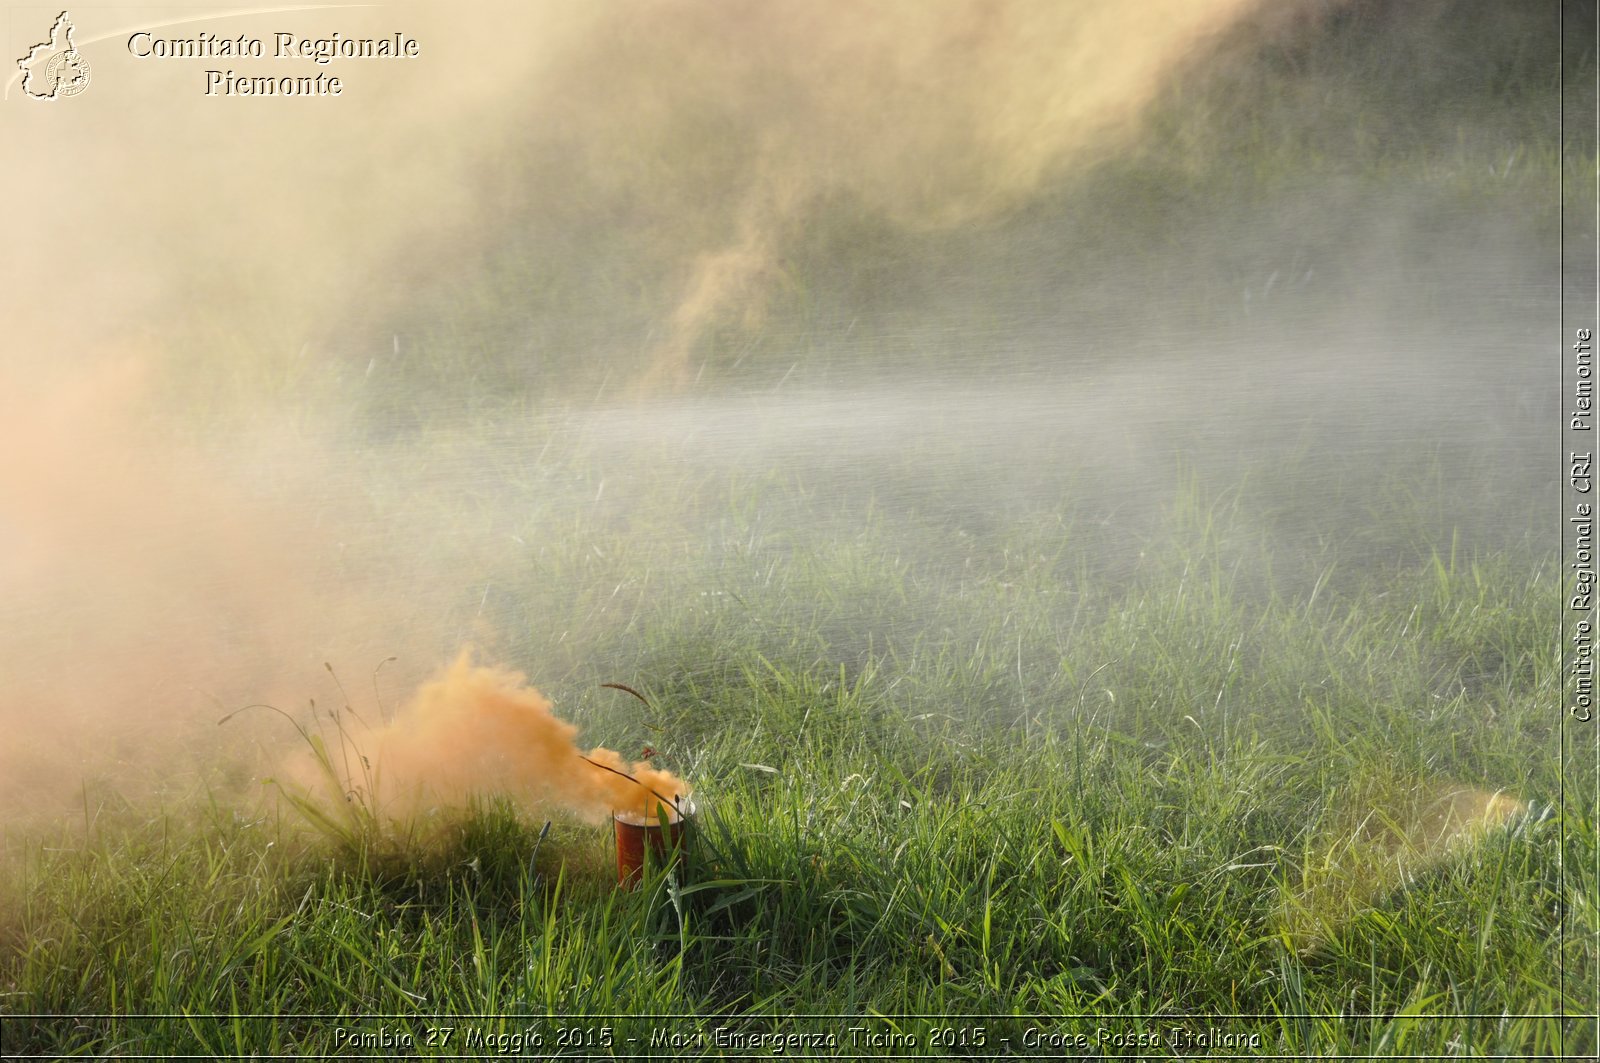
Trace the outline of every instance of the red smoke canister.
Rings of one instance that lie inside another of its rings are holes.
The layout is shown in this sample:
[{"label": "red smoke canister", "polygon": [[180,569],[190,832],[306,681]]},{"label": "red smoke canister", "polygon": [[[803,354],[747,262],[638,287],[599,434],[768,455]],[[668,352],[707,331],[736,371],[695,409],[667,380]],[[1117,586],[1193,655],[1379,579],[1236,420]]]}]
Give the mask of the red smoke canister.
[{"label": "red smoke canister", "polygon": [[[652,864],[659,866],[677,859],[683,848],[688,820],[695,808],[692,801],[683,801],[678,809],[667,809],[667,821],[664,825],[656,816],[647,817],[636,811],[618,811],[613,816],[616,845],[619,886],[630,888],[637,885],[645,863],[648,850]],[[656,805],[657,811],[664,806]]]}]

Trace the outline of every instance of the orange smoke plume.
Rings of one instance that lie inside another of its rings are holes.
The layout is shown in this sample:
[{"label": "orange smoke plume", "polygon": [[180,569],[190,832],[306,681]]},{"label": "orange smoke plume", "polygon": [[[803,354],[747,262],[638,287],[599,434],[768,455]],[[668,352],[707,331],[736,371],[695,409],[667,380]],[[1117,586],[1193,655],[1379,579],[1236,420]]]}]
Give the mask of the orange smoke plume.
[{"label": "orange smoke plume", "polygon": [[439,806],[461,806],[476,795],[502,794],[527,807],[559,806],[584,819],[597,821],[619,810],[650,814],[659,802],[674,802],[690,790],[677,776],[642,761],[630,764],[614,751],[600,746],[582,754],[575,741],[579,728],[553,715],[552,704],[517,672],[472,664],[470,651],[464,651],[438,677],[421,686],[414,699],[393,722],[360,737],[354,744],[364,753],[373,811],[392,819]]},{"label": "orange smoke plume", "polygon": [[[700,161],[708,152],[700,131],[714,123],[720,139],[715,156],[728,160],[719,184],[697,184],[681,209],[701,244],[685,260],[681,294],[639,387],[640,394],[688,384],[695,350],[709,331],[741,320],[758,325],[774,289],[785,280],[784,247],[818,204],[844,198],[907,230],[933,230],[980,222],[1028,202],[1061,175],[1134,142],[1144,113],[1169,78],[1263,6],[1260,0],[957,0],[767,5],[690,2],[627,7],[627,29],[595,36],[608,60],[605,90],[584,103],[596,129],[627,130],[632,145],[642,124],[650,127],[644,143],[659,157]],[[645,194],[660,199],[659,181]],[[691,163],[684,172],[709,172]]]}]

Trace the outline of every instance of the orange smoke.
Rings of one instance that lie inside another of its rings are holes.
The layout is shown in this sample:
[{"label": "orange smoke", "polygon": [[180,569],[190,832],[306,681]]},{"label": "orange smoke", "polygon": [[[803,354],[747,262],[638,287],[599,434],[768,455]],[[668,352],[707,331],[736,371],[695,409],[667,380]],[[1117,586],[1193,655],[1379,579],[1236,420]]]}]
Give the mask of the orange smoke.
[{"label": "orange smoke", "polygon": [[553,715],[551,703],[514,671],[473,665],[470,652],[464,650],[442,674],[420,687],[413,701],[392,723],[351,739],[351,758],[361,758],[362,779],[353,781],[381,817],[396,818],[437,807],[460,807],[476,795],[503,794],[524,805],[561,807],[587,820],[598,820],[619,809],[647,814],[660,802],[674,802],[690,792],[684,781],[643,761],[630,764],[615,751],[601,747],[581,753],[575,741],[579,728]]},{"label": "orange smoke", "polygon": [[[609,63],[604,92],[587,102],[596,129],[650,129],[650,149],[667,158],[704,155],[703,125],[715,121],[721,151],[739,160],[716,187],[696,186],[688,212],[701,216],[702,245],[683,262],[687,275],[665,336],[656,342],[642,388],[687,384],[696,347],[710,330],[742,319],[759,321],[782,267],[785,244],[817,204],[844,197],[911,231],[941,229],[982,221],[1027,202],[1059,176],[1125,146],[1138,134],[1140,118],[1168,78],[1263,6],[1259,0],[1137,0],[1116,4],[1079,0],[895,0],[874,4],[738,5],[686,2],[627,8],[628,32],[611,27],[595,37]],[[720,86],[720,96],[705,98],[704,85]]]}]

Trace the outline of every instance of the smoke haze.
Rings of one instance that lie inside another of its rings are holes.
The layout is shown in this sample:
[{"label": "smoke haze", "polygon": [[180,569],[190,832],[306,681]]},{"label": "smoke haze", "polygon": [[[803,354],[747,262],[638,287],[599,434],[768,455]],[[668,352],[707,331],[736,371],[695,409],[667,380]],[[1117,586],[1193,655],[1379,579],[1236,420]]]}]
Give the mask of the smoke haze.
[{"label": "smoke haze", "polygon": [[[1294,91],[1297,108],[1337,98],[1306,58],[1333,35],[1358,59],[1379,46],[1358,19],[1412,26],[1398,5],[1198,0],[767,4],[667,0],[309,10],[166,24],[165,10],[133,5],[82,10],[76,42],[95,72],[82,96],[40,105],[8,89],[6,329],[0,401],[0,646],[0,816],[10,823],[75,802],[87,781],[134,789],[198,777],[237,785],[274,765],[292,739],[262,719],[219,732],[214,721],[245,703],[338,703],[324,663],[407,714],[380,738],[386,786],[460,799],[474,786],[546,788],[573,737],[532,689],[605,679],[617,660],[586,660],[603,628],[619,638],[661,592],[624,557],[589,558],[588,531],[615,533],[674,482],[679,523],[637,533],[688,568],[704,565],[724,497],[771,469],[820,482],[841,509],[871,500],[897,518],[982,531],[1041,497],[1081,497],[1087,519],[1138,529],[1190,474],[1230,483],[1275,452],[1335,439],[1327,460],[1407,457],[1414,438],[1456,439],[1469,476],[1509,488],[1504,509],[1434,513],[1439,524],[1481,522],[1487,542],[1526,534],[1503,521],[1550,485],[1527,481],[1538,382],[1520,339],[1529,310],[1505,308],[1551,276],[1547,218],[1483,219],[1432,195],[1388,200],[1346,173],[1305,182],[1282,214],[1242,196],[1221,216],[1159,191],[1141,208],[1129,174],[1205,169],[1241,146],[1182,94]],[[348,86],[340,99],[208,99],[201,72],[214,64],[276,75],[321,71],[305,61],[135,59],[124,46],[131,30],[188,37],[203,28],[221,34],[410,35],[421,43],[415,62],[332,62]],[[1496,231],[1504,258],[1418,262],[1419,239],[1438,230],[1446,252]],[[982,395],[918,362],[956,349],[972,374],[1024,371]],[[1499,331],[1431,336],[1455,288]],[[1294,557],[1317,555],[1305,507],[1260,530]],[[12,6],[7,55],[21,55],[47,31],[54,12]],[[591,817],[622,797],[584,774],[558,800]],[[518,673],[456,662],[442,679],[418,686],[469,642],[517,665]],[[774,503],[772,520],[824,534],[826,518]],[[1393,298],[1423,309],[1397,339],[1382,319]],[[583,585],[536,585],[540,570],[585,571]],[[1265,147],[1241,189],[1284,161]],[[525,742],[513,717],[545,728]]]},{"label": "smoke haze", "polygon": [[[681,780],[643,760],[630,762],[614,751],[600,746],[582,753],[574,742],[579,728],[552,715],[552,705],[517,673],[473,665],[469,654],[463,653],[446,671],[425,683],[393,722],[370,730],[363,726],[350,737],[350,752],[369,760],[359,778],[370,784],[363,796],[379,818],[405,820],[426,809],[465,808],[475,795],[505,794],[529,808],[554,807],[597,821],[614,811],[630,810],[649,816],[658,802],[672,804],[689,792]],[[300,773],[314,791],[315,773],[302,766]]]}]

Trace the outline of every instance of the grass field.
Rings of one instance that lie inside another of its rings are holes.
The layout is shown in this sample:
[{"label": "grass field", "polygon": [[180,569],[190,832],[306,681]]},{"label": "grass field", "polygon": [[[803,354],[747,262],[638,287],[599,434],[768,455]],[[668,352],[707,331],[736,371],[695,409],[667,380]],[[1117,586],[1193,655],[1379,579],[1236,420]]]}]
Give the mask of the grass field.
[{"label": "grass field", "polygon": [[[1559,126],[1553,11],[1462,0],[1446,6],[1306,5],[1302,21],[1222,40],[1210,66],[1180,69],[1144,110],[1140,137],[1058,160],[970,217],[943,202],[926,153],[874,155],[891,124],[825,129],[803,60],[780,85],[727,49],[751,28],[718,15],[659,53],[623,4],[528,121],[517,98],[470,150],[479,186],[440,189],[439,227],[320,235],[403,258],[347,279],[342,245],[316,270],[268,262],[316,291],[297,312],[251,278],[173,251],[172,276],[214,274],[216,297],[166,296],[141,334],[155,337],[126,465],[120,406],[68,402],[67,459],[121,490],[75,498],[76,479],[45,472],[93,534],[17,566],[7,703],[27,776],[0,780],[0,881],[0,1054],[8,1058],[500,1057],[1596,1058],[1600,975],[1600,769],[1594,726],[1566,716],[1559,370],[1551,366],[1563,235],[1593,206],[1559,198],[1595,175],[1592,109]],[[691,782],[698,807],[684,861],[618,890],[610,824],[586,822],[526,787],[412,815],[363,803],[363,748],[338,745],[345,719],[399,712],[415,678],[465,647],[527,676],[591,744],[642,753]],[[675,49],[762,91],[758,100],[656,96],[643,57],[677,73]],[[312,811],[270,783],[313,737],[353,802]],[[664,349],[683,357],[679,386],[630,390]],[[695,277],[722,254],[726,293],[691,315]],[[236,700],[207,702],[212,674],[249,677]],[[1571,69],[1593,81],[1593,49],[1566,41]],[[899,105],[936,132],[913,78]],[[38,812],[65,785],[78,808]]]},{"label": "grass field", "polygon": [[[384,1037],[412,1036],[420,1053],[571,1052],[686,1054],[658,1042],[670,1033],[716,1055],[718,1030],[840,1037],[851,1050],[957,1056],[1028,1050],[1032,1029],[1105,1054],[1337,1054],[1489,1053],[1517,1058],[1594,1049],[1592,1025],[1559,1017],[1595,1009],[1593,760],[1559,757],[1559,672],[1550,637],[1555,560],[1528,550],[1396,550],[1387,571],[1343,575],[1340,542],[1327,543],[1318,570],[1277,577],[1243,567],[1256,549],[1240,495],[1179,494],[1120,566],[1066,511],[1043,508],[981,538],[956,529],[916,559],[881,517],[818,543],[761,517],[799,489],[766,486],[762,506],[732,507],[707,543],[586,529],[585,551],[546,565],[619,564],[665,574],[612,617],[583,602],[541,624],[572,631],[588,617],[585,659],[643,687],[654,708],[596,692],[575,658],[553,690],[597,741],[649,744],[696,785],[703,805],[688,863],[634,893],[616,892],[607,830],[559,816],[541,843],[542,816],[497,800],[429,827],[427,838],[316,835],[293,810],[259,811],[233,797],[182,795],[162,811],[99,793],[59,833],[9,840],[1,986],[5,1010],[59,1017],[5,1020],[7,1053],[118,1055],[381,1052]],[[1484,805],[1441,828],[1450,794],[1504,790],[1526,806],[1449,841]],[[531,597],[558,572],[530,576]]]}]

